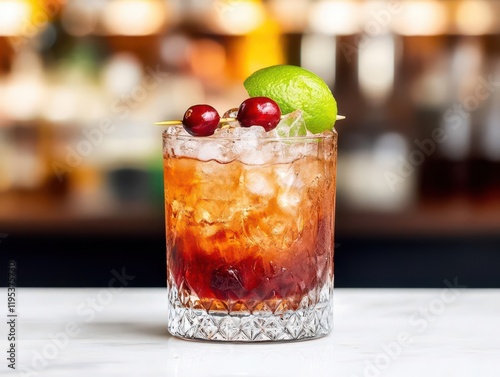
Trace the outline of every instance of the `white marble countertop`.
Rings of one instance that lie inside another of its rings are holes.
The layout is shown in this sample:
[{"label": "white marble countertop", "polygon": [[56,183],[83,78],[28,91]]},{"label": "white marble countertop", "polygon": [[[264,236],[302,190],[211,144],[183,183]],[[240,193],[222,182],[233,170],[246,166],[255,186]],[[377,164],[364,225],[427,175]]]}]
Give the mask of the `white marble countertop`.
[{"label": "white marble countertop", "polygon": [[[166,289],[37,289],[17,288],[16,348],[16,371],[8,368],[6,357],[2,356],[0,376],[10,375],[51,377],[108,376],[229,377],[241,376],[250,377],[301,376],[322,377],[344,376],[348,377],[411,376],[468,376],[500,376],[500,290],[428,289],[335,289],[335,327],[333,333],[322,339],[294,343],[264,344],[232,344],[183,341],[172,337],[166,332]],[[6,300],[4,300],[1,341],[3,355],[9,350]]]}]

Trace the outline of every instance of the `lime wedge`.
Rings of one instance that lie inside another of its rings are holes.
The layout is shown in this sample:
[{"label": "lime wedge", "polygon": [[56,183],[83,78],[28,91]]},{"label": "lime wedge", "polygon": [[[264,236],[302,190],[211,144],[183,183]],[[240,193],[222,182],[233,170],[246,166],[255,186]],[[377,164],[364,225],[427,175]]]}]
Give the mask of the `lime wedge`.
[{"label": "lime wedge", "polygon": [[337,113],[337,104],[327,84],[317,75],[301,67],[290,65],[277,65],[258,70],[248,77],[244,82],[244,86],[251,97],[269,97],[278,103],[283,114],[287,114],[299,109],[301,110],[307,129],[313,133],[320,133],[327,130],[332,130],[335,124]]}]

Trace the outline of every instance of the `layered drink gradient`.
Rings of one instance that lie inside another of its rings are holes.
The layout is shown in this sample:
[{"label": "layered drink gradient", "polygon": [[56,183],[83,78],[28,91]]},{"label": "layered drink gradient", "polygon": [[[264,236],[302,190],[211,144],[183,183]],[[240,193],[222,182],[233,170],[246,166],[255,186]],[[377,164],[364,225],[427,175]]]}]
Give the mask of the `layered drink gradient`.
[{"label": "layered drink gradient", "polygon": [[[328,131],[315,135],[285,137],[277,132],[266,133],[261,127],[240,128],[226,127],[207,138],[193,138],[178,127],[171,127],[164,133],[163,142],[167,247],[167,284],[169,291],[170,310],[169,331],[175,335],[190,338],[245,341],[298,339],[326,335],[331,329],[331,298],[333,286],[333,244],[336,155],[336,133]],[[260,319],[274,322],[270,332],[256,322]]]}]

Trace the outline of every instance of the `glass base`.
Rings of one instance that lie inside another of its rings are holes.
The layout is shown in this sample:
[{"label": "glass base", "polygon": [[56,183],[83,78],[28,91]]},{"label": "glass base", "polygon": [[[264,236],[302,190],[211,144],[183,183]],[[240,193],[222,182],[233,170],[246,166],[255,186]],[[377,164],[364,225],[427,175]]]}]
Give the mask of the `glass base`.
[{"label": "glass base", "polygon": [[230,313],[208,311],[183,305],[179,299],[179,295],[176,287],[169,287],[168,330],[172,335],[186,339],[193,339],[217,341],[244,342],[289,341],[310,339],[325,336],[331,332],[333,325],[333,285],[328,284],[320,291],[318,303],[305,307],[300,307],[296,310],[289,310],[278,313],[269,311],[264,311],[242,314],[236,312]]}]

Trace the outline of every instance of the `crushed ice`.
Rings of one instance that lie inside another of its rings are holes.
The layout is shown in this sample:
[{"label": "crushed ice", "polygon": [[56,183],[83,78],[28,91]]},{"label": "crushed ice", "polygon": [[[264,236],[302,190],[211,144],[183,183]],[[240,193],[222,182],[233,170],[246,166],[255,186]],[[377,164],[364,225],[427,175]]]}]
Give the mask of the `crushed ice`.
[{"label": "crushed ice", "polygon": [[[288,140],[279,141],[282,139],[312,135],[306,128],[304,119],[301,110],[296,110],[283,118],[275,129],[267,132],[262,127],[254,126],[248,128],[240,127],[237,122],[227,122],[215,131],[214,135],[207,137],[192,137],[181,127],[168,127],[166,133],[172,141],[172,148],[176,156],[190,157],[205,161],[214,160],[225,163],[237,160],[249,165],[260,165],[268,163],[285,163],[290,162],[302,156],[314,154],[317,149],[317,143],[303,142],[296,142]],[[238,109],[230,109],[224,114],[224,118],[235,118]]]}]

